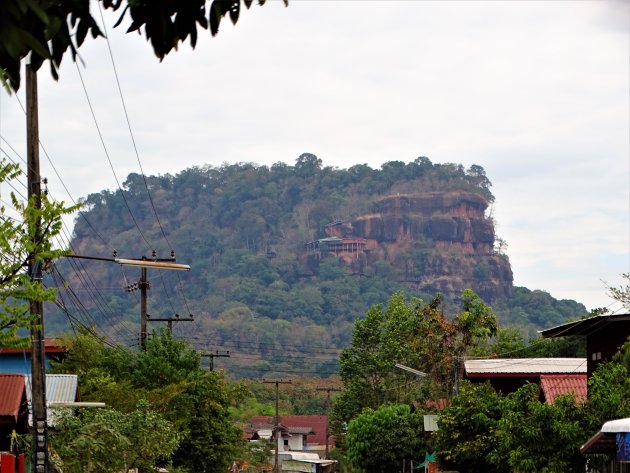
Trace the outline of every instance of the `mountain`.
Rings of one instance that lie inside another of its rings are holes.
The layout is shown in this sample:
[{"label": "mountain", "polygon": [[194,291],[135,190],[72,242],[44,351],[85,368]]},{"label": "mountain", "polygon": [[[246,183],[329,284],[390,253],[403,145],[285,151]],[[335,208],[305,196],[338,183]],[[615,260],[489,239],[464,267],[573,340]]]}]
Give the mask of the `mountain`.
[{"label": "mountain", "polygon": [[[189,338],[201,350],[231,350],[230,360],[216,360],[224,366],[238,367],[241,375],[257,376],[268,371],[326,375],[335,372],[339,349],[348,344],[353,323],[373,304],[385,303],[393,292],[404,290],[411,296],[430,298],[437,292],[443,293],[446,310],[457,311],[457,298],[463,289],[470,287],[497,310],[501,324],[515,325],[527,334],[587,313],[584,306],[574,301],[558,301],[545,292],[513,287],[512,271],[503,241],[495,235],[493,218],[489,209],[494,199],[483,167],[433,163],[424,156],[409,163],[389,161],[376,170],[362,164],[345,169],[327,167],[314,155],[305,153],[291,166],[280,162],[269,167],[248,163],[190,168],[175,175],[149,176],[130,174],[121,189],[90,194],[76,220],[71,245],[75,255],[132,258],[170,258],[173,251],[178,262],[192,265],[190,273],[150,270],[149,309],[152,319],[176,318],[175,335]],[[69,330],[66,321],[91,326],[114,340],[129,345],[137,343],[139,299],[134,285],[140,273],[111,263],[69,259],[56,264],[51,283],[63,287],[58,306],[49,307],[48,326],[57,331]]]}]

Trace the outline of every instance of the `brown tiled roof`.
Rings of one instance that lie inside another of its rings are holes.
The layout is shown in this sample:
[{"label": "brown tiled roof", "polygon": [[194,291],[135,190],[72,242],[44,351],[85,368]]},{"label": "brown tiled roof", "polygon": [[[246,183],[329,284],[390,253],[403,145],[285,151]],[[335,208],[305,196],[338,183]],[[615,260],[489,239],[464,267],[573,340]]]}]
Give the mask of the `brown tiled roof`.
[{"label": "brown tiled roof", "polygon": [[[312,434],[307,435],[306,442],[308,444],[313,444],[326,445],[326,416],[279,416],[279,423],[287,427],[291,431],[295,428],[309,428],[313,430]],[[274,420],[274,416],[255,416],[250,419],[249,423],[254,425],[263,424],[273,425]]]},{"label": "brown tiled roof", "polygon": [[540,380],[540,385],[547,403],[552,404],[556,398],[560,395],[572,393],[575,395],[577,402],[584,402],[587,397],[587,375],[583,374],[546,375],[542,374]]},{"label": "brown tiled roof", "polygon": [[0,374],[0,416],[8,416],[12,417],[17,421],[22,401],[25,395],[25,376],[21,374]]}]

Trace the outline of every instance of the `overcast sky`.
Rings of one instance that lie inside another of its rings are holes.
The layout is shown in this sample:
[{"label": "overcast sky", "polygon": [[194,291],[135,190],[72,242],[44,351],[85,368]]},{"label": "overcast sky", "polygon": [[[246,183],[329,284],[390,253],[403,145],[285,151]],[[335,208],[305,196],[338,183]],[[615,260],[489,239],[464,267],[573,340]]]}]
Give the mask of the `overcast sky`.
[{"label": "overcast sky", "polygon": [[[114,59],[140,159],[146,174],[176,173],[194,165],[251,162],[268,165],[281,161],[292,164],[303,151],[316,154],[326,165],[344,168],[365,162],[376,169],[389,160],[409,161],[427,155],[432,161],[482,165],[493,184],[496,233],[507,242],[516,285],[549,291],[556,298],[576,299],[590,308],[612,305],[604,284],[621,285],[621,273],[630,272],[630,1],[614,1],[323,1],[292,0],[287,8],[278,0],[243,11],[236,27],[225,19],[217,38],[204,33],[194,52],[186,45],[159,64],[143,37],[110,29],[115,16],[105,14]],[[45,65],[39,75],[40,138],[73,199],[117,186],[92,118],[76,67],[67,57],[58,83],[50,79]],[[89,41],[81,50],[81,73],[118,180],[139,169],[121,103],[106,40]],[[24,120],[17,99],[0,93],[0,134],[25,156]],[[42,169],[54,197],[69,199],[43,154]]]}]

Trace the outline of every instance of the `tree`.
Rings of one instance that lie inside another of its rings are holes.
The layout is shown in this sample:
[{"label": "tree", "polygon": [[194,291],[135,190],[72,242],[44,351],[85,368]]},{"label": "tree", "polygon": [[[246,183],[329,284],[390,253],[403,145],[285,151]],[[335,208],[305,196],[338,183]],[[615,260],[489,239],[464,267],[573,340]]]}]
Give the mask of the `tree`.
[{"label": "tree", "polygon": [[[3,0],[0,4],[0,79],[14,90],[18,90],[20,86],[20,61],[29,56],[33,68],[37,71],[46,60],[50,62],[52,77],[58,79],[58,68],[69,49],[73,60],[76,60],[78,48],[82,45],[89,33],[94,39],[103,35],[90,11],[90,0],[65,0],[60,2],[52,0]],[[180,44],[190,38],[191,47],[195,48],[198,36],[198,29],[207,30],[214,36],[218,33],[220,22],[227,14],[234,25],[238,20],[242,3],[248,9],[254,0],[196,0],[181,2],[165,1],[99,0],[99,7],[115,11],[123,9],[115,26],[121,25],[128,15],[131,20],[126,32],[144,31],[145,36],[150,43],[156,56],[161,60]],[[261,6],[266,0],[257,0]],[[289,0],[284,0],[285,6]]]},{"label": "tree", "polygon": [[[344,386],[343,392],[335,398],[331,412],[331,426],[336,438],[336,444],[341,451],[353,447],[344,434],[343,425],[362,413],[366,409],[376,409],[381,405],[394,400],[401,402],[423,401],[451,395],[453,385],[453,369],[471,348],[496,331],[496,320],[491,310],[471,291],[467,290],[462,295],[462,312],[452,320],[448,320],[441,309],[441,299],[438,295],[428,304],[420,299],[407,300],[404,293],[396,293],[391,297],[385,311],[379,304],[369,309],[365,319],[355,321],[351,345],[342,351],[340,358],[340,373]],[[419,383],[410,388],[407,374],[394,366],[398,363],[429,373],[427,379],[415,378],[412,383]]]},{"label": "tree", "polygon": [[143,473],[153,472],[160,459],[171,457],[178,444],[178,434],[170,423],[161,415],[150,409],[147,403],[143,402],[138,405],[136,409],[129,413],[124,413],[111,409],[85,409],[78,416],[67,412],[57,424],[51,435],[51,444],[54,452],[53,459],[58,458],[62,466],[62,471],[69,473],[109,473],[115,471],[127,471],[132,468],[137,468]]},{"label": "tree", "polygon": [[[630,310],[630,284],[626,284],[618,287],[608,287],[608,295],[622,304],[625,309]],[[623,273],[622,277],[630,283],[630,273]]]},{"label": "tree", "polygon": [[601,363],[593,373],[588,382],[588,399],[586,404],[588,419],[589,431],[597,431],[605,421],[619,418],[630,417],[630,370],[623,364],[613,362]]},{"label": "tree", "polygon": [[[38,209],[34,204],[35,195],[30,202],[20,201],[12,191],[10,197],[12,212],[3,204],[0,208],[0,347],[15,346],[24,346],[30,340],[18,337],[20,329],[28,328],[32,321],[29,311],[28,301],[50,301],[55,299],[56,289],[44,287],[41,281],[34,281],[27,270],[29,261],[34,258],[35,264],[47,269],[53,260],[67,254],[67,251],[55,249],[52,242],[55,237],[59,235],[62,229],[62,216],[74,212],[79,206],[65,207],[64,202],[53,202],[45,194],[41,194],[41,205]],[[18,165],[0,159],[0,183],[12,184],[21,174]],[[39,220],[42,229],[37,233],[34,231]],[[35,240],[33,235],[39,235]]]},{"label": "tree", "polygon": [[386,473],[398,470],[403,461],[417,461],[423,449],[426,450],[427,446],[423,430],[423,415],[419,412],[410,413],[409,405],[392,405],[381,406],[376,409],[368,409],[351,421],[348,427],[348,458],[356,473]]},{"label": "tree", "polygon": [[460,469],[470,473],[493,472],[509,472],[508,466],[498,467],[489,462],[488,455],[496,448],[497,440],[495,436],[496,426],[502,415],[500,406],[501,396],[488,384],[475,385],[468,383],[464,383],[459,392],[452,400],[451,404],[441,412],[438,423],[439,429],[434,434],[435,445],[440,455],[440,463],[448,469]]},{"label": "tree", "polygon": [[177,444],[170,450],[165,450],[161,458],[183,468],[200,473],[223,472],[234,458],[241,443],[240,431],[232,423],[229,413],[229,401],[226,381],[221,372],[208,372],[201,367],[200,357],[190,345],[183,341],[174,339],[170,333],[164,330],[155,332],[147,342],[147,351],[136,352],[119,347],[105,347],[103,342],[94,338],[89,329],[85,329],[75,339],[69,339],[69,353],[66,360],[54,366],[56,371],[75,372],[79,375],[84,400],[103,401],[122,416],[133,416],[138,404],[145,405],[169,423],[177,434]]},{"label": "tree", "polygon": [[564,473],[568,471],[585,471],[585,457],[578,451],[588,436],[584,429],[584,408],[577,404],[574,396],[570,395],[559,396],[551,406],[539,400],[539,387],[535,384],[528,383],[515,392],[504,397],[501,403],[502,418],[496,424],[496,448],[487,455],[491,462],[498,467],[509,467],[513,473],[530,473],[534,471],[544,473]]}]

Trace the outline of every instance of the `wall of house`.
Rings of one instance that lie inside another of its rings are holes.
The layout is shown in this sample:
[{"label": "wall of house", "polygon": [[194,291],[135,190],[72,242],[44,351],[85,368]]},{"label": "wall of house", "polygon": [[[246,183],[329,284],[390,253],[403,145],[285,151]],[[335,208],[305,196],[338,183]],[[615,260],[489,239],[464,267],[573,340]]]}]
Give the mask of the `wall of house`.
[{"label": "wall of house", "polygon": [[289,441],[289,449],[294,451],[299,450],[303,450],[304,448],[303,435],[298,434],[294,434],[288,439]]}]

